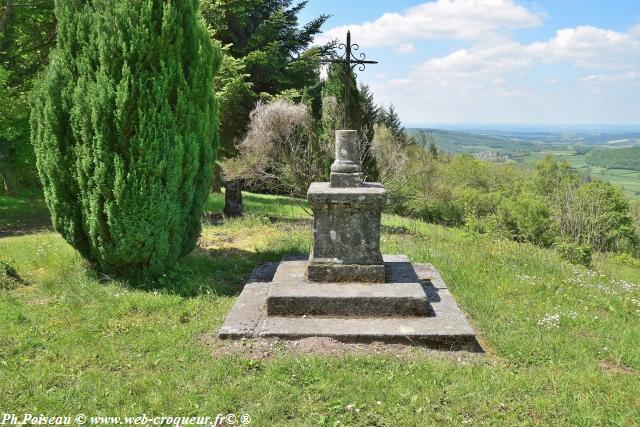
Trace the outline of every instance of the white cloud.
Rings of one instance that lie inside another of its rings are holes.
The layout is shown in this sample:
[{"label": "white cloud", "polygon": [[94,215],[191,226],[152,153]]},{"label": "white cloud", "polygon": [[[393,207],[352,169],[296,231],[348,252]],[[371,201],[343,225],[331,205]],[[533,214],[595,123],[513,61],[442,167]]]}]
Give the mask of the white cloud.
[{"label": "white cloud", "polygon": [[634,71],[628,71],[623,73],[607,74],[596,74],[588,75],[579,79],[580,82],[591,85],[602,84],[606,84],[620,82],[627,82],[640,81],[640,72]]},{"label": "white cloud", "polygon": [[631,33],[624,33],[588,26],[581,26],[576,28],[562,29],[556,32],[555,37],[545,42],[538,42],[527,46],[527,51],[544,62],[549,62],[565,60],[570,61],[579,67],[609,67],[614,68],[631,66],[640,63],[640,39]]},{"label": "white cloud", "polygon": [[549,39],[526,43],[517,41],[512,30],[540,25],[547,15],[523,6],[525,0],[433,0],[398,13],[386,13],[373,21],[331,29],[322,35],[320,41],[343,38],[348,28],[363,47],[390,47],[397,53],[413,53],[418,58],[416,46],[420,40],[455,40],[465,46],[440,57],[426,58],[409,70],[378,78],[374,75],[369,82],[378,102],[395,104],[403,119],[409,122],[429,121],[434,122],[559,122],[637,122],[640,117],[640,103],[630,101],[640,94],[640,22],[623,32],[586,25],[557,30]]},{"label": "white cloud", "polygon": [[[372,83],[372,89],[383,103],[394,103],[405,120],[417,122],[428,117],[432,121],[483,121],[494,122],[523,121],[521,117],[529,117],[538,122],[557,122],[562,116],[566,122],[599,122],[627,120],[635,114],[640,114],[640,109],[624,101],[632,87],[639,87],[640,76],[640,35],[584,26],[559,30],[549,40],[525,44],[503,39],[460,49],[442,57],[428,59],[414,67],[405,77]],[[557,69],[553,63],[565,63],[573,66],[578,73],[588,69],[591,73],[571,83],[566,74],[548,75]],[[534,67],[543,67],[545,76],[534,77],[528,72]],[[627,105],[624,116],[611,105]],[[557,84],[561,75],[563,79],[562,87]]]},{"label": "white cloud", "polygon": [[401,13],[386,13],[376,20],[356,25],[346,25],[331,29],[321,35],[317,41],[324,42],[334,39],[342,39],[347,30],[351,31],[360,44],[367,47],[382,47],[395,45],[421,39],[472,39],[492,37],[505,30],[530,27],[539,25],[544,15],[534,13],[510,0],[439,0],[423,3],[408,9]]},{"label": "white cloud", "polygon": [[413,43],[403,43],[399,45],[398,45],[396,49],[398,53],[406,54],[413,53],[417,50],[416,49]]},{"label": "white cloud", "polygon": [[566,61],[580,68],[598,68],[618,73],[640,67],[640,39],[628,34],[586,26],[557,31],[554,37],[544,42],[537,42],[527,45],[509,41],[496,45],[457,50],[443,57],[430,59],[418,65],[411,74],[413,81],[427,81],[431,84],[451,85],[468,84],[474,80],[483,85],[507,81],[515,73],[537,64]]}]

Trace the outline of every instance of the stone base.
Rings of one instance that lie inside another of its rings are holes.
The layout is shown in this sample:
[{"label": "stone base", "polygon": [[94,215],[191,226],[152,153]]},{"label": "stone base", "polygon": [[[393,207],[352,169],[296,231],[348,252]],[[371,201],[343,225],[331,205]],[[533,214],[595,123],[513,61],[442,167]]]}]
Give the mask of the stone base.
[{"label": "stone base", "polygon": [[300,339],[310,337],[328,337],[343,341],[358,342],[401,342],[424,345],[437,348],[478,350],[478,345],[473,331],[435,268],[429,264],[411,264],[404,256],[384,256],[388,282],[383,284],[333,283],[312,283],[304,278],[304,266],[307,261],[284,261],[279,264],[265,264],[257,268],[219,331],[220,338],[234,339],[243,338],[277,337],[285,339]]},{"label": "stone base", "polygon": [[383,264],[369,265],[353,264],[355,265],[348,265],[328,263],[318,263],[313,261],[308,263],[307,276],[309,280],[317,282],[356,282],[379,283],[385,282],[385,268]]},{"label": "stone base", "polygon": [[376,317],[395,316],[426,316],[432,314],[426,294],[421,284],[416,281],[409,283],[396,282],[386,283],[321,283],[310,281],[304,276],[307,261],[287,261],[281,263],[268,291],[267,300],[267,315],[272,316],[301,316],[305,315],[328,316],[372,316]]},{"label": "stone base", "polygon": [[331,172],[330,177],[330,187],[336,188],[339,187],[358,187],[362,186],[364,181],[362,172],[358,173],[347,173]]}]

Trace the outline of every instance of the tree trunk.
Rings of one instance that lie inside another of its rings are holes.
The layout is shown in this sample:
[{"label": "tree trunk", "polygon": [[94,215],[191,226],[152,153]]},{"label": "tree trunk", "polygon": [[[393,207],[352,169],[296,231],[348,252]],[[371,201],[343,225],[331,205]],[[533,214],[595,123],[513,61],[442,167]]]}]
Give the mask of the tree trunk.
[{"label": "tree trunk", "polygon": [[213,180],[211,190],[212,193],[221,193],[222,177],[221,169],[220,165],[216,162],[213,167]]},{"label": "tree trunk", "polygon": [[0,178],[2,179],[4,191],[5,194],[9,195],[11,194],[6,180],[4,174],[3,175],[0,171]]},{"label": "tree trunk", "polygon": [[10,0],[9,0],[5,3],[5,7],[0,8],[0,33],[4,33],[13,13],[13,8],[12,4]]},{"label": "tree trunk", "polygon": [[225,204],[223,212],[225,217],[233,218],[234,217],[239,217],[243,215],[242,184],[242,179],[233,179],[225,181]]}]

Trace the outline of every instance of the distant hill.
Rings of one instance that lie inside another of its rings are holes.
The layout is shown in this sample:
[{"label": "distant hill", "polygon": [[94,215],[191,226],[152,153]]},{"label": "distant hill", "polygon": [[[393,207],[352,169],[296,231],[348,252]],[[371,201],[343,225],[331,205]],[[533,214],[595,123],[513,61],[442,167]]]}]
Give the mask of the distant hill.
[{"label": "distant hill", "polygon": [[612,149],[594,150],[585,157],[585,161],[592,166],[598,166],[610,169],[624,169],[640,171],[640,146],[636,147]]},{"label": "distant hill", "polygon": [[[495,151],[512,153],[517,155],[518,152],[533,151],[540,151],[544,149],[545,145],[540,143],[522,138],[472,133],[458,131],[435,129],[422,129],[433,137],[438,148],[442,150],[454,153],[477,153],[489,151]],[[416,129],[408,129],[409,134],[415,134],[418,130]]]},{"label": "distant hill", "polygon": [[[586,150],[590,150],[600,145],[607,147],[625,147],[640,146],[640,132],[633,130],[624,131],[620,129],[615,129],[610,132],[602,131],[590,131],[568,130],[553,132],[547,130],[541,131],[525,130],[459,129],[446,129],[422,128],[434,137],[438,145],[453,152],[465,152],[486,151],[488,147],[493,150],[509,152],[524,151],[542,151],[546,149],[557,149],[557,147],[569,147],[576,148],[581,147]],[[418,128],[408,128],[409,133],[416,133]],[[479,146],[477,150],[472,149]]]}]

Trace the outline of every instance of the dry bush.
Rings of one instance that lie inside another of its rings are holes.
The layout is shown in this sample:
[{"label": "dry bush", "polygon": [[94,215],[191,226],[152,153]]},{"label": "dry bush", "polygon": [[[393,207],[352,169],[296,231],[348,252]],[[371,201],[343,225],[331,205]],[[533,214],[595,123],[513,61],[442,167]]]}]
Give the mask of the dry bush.
[{"label": "dry bush", "polygon": [[321,148],[314,130],[314,123],[308,108],[302,104],[296,104],[290,101],[279,99],[267,104],[259,102],[251,114],[248,132],[239,146],[240,155],[236,158],[226,161],[223,167],[227,179],[242,178],[249,184],[267,185],[275,191],[283,191],[298,196],[304,196],[311,182],[326,179],[326,151]]}]

